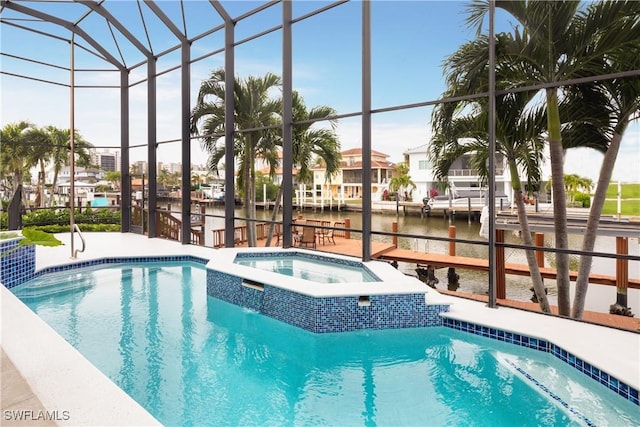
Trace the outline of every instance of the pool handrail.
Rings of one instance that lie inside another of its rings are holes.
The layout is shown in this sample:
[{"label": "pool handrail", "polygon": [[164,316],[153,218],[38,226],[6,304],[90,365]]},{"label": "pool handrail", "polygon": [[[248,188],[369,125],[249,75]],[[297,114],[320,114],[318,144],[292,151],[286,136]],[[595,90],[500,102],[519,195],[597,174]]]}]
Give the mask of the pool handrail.
[{"label": "pool handrail", "polygon": [[80,252],[84,252],[86,248],[86,242],[82,233],[78,225],[79,224],[74,224],[74,229],[78,234],[79,235],[82,242],[82,249],[75,249],[73,253],[73,259],[77,258],[77,254]]}]

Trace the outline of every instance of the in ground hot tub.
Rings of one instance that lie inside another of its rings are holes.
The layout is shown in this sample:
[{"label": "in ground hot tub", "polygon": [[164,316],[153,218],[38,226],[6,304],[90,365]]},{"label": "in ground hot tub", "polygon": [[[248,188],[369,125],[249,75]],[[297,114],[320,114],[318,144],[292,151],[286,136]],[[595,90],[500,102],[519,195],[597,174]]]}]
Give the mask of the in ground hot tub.
[{"label": "in ground hot tub", "polygon": [[417,279],[403,274],[385,262],[371,261],[366,263],[354,258],[330,254],[322,254],[302,249],[262,248],[226,248],[215,251],[215,255],[207,265],[207,291],[208,295],[255,310],[266,315],[313,332],[336,332],[363,329],[378,329],[434,326],[443,324],[439,313],[449,311],[449,305],[443,302],[439,294]]}]

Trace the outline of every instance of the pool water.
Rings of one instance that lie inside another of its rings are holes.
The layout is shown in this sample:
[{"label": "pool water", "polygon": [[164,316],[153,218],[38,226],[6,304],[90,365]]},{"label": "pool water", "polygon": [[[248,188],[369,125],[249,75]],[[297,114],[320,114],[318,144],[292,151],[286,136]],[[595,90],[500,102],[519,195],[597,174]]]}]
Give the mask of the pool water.
[{"label": "pool water", "polygon": [[320,425],[324,426],[427,425],[437,426],[639,425],[638,407],[548,354],[442,327],[314,334],[206,295],[205,267],[194,263],[148,263],[104,266],[53,274],[14,288],[13,292],[96,366],[165,425],[219,426],[224,425]]},{"label": "pool water", "polygon": [[345,263],[339,263],[326,257],[310,257],[299,254],[294,255],[283,253],[277,255],[269,256],[250,254],[238,254],[233,263],[266,271],[272,272],[319,283],[349,283],[376,282],[381,281],[372,272],[362,265],[353,265]]}]

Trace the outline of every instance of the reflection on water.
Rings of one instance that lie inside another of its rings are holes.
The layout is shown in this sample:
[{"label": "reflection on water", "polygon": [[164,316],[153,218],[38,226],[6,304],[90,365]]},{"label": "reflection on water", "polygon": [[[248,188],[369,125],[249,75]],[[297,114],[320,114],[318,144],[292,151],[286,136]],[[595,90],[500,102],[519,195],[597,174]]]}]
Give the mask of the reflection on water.
[{"label": "reflection on water", "polygon": [[[392,232],[392,222],[397,221],[399,233],[425,237],[398,238],[399,248],[436,253],[449,253],[449,243],[444,241],[435,241],[426,237],[448,237],[450,225],[456,225],[456,235],[458,239],[487,242],[479,236],[480,224],[476,222],[469,223],[465,217],[451,223],[440,215],[422,219],[418,214],[396,216],[395,211],[387,213],[373,213],[372,218],[372,232]],[[460,291],[484,294],[488,292],[488,274],[476,271],[456,270],[460,277]],[[304,218],[334,221],[342,221],[346,218],[350,219],[352,229],[362,229],[362,212],[306,211],[302,212]],[[530,289],[532,285],[528,277],[509,275],[507,279],[507,298],[519,300],[529,300],[533,294]],[[208,206],[207,210],[205,243],[209,247],[212,243],[212,234],[210,230],[224,228],[224,206]],[[456,255],[484,259],[488,258],[488,246],[482,245],[456,243]],[[615,260],[608,258],[594,258],[592,272],[596,274],[615,275]],[[594,252],[615,253],[615,237],[600,237],[596,242]],[[524,250],[505,248],[506,263],[526,264]],[[551,304],[555,304],[557,293],[555,281],[545,279]],[[581,250],[582,235],[569,234],[569,245],[571,249]],[[447,285],[447,269],[440,269],[435,271],[439,282],[438,287],[444,289]],[[629,278],[640,278],[640,262],[629,262]],[[629,254],[640,255],[640,241],[636,239],[629,239]],[[406,274],[416,276],[415,265],[402,263],[398,268]],[[506,243],[521,244],[521,239],[513,233],[505,232]],[[270,220],[272,212],[258,209],[257,214],[258,219]],[[371,238],[375,241],[391,243],[391,236],[375,235]],[[553,253],[547,253],[545,257],[545,266],[553,266],[555,262]],[[545,236],[545,247],[554,247],[554,236],[550,234]],[[579,256],[572,256],[572,269],[577,269]],[[245,216],[241,209],[236,209],[235,215],[239,217]],[[352,239],[360,239],[359,233],[351,233]],[[236,225],[244,225],[244,221],[238,220]],[[175,205],[171,209],[179,211],[179,206]]]}]

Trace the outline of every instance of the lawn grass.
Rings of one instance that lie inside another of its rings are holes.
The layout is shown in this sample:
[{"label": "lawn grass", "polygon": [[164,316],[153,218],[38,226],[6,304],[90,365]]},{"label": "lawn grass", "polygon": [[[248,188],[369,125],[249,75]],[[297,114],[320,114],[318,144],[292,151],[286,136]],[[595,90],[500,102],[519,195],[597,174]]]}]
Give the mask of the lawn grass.
[{"label": "lawn grass", "polygon": [[[636,217],[640,216],[640,199],[636,200],[622,200],[621,205],[621,215],[626,216],[632,216]],[[604,205],[602,215],[617,215],[617,200],[607,200]]]},{"label": "lawn grass", "polygon": [[[640,199],[640,183],[630,183],[626,184],[621,184],[621,199],[629,199],[631,198]],[[617,199],[618,195],[618,184],[611,182],[607,190],[606,197],[608,199]]]},{"label": "lawn grass", "polygon": [[[640,216],[640,183],[629,183],[625,184],[621,184],[621,216]],[[602,213],[604,215],[617,215],[618,184],[611,182],[607,190],[605,204]]]}]

